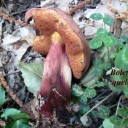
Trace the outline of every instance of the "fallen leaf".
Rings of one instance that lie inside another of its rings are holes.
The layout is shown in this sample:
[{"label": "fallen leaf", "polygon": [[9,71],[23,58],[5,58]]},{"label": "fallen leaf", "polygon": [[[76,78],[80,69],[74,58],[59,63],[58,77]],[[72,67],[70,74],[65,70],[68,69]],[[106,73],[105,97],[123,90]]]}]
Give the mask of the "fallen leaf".
[{"label": "fallen leaf", "polygon": [[118,11],[119,12],[121,13],[122,11],[127,10],[127,3],[126,5],[127,1],[126,3],[125,1],[120,3],[120,1],[118,0],[112,0],[112,4],[111,2],[112,7],[116,8]]},{"label": "fallen leaf", "polygon": [[0,118],[0,126],[5,127],[6,125],[6,123],[2,120]]},{"label": "fallen leaf", "polygon": [[66,12],[69,12],[69,2],[70,4],[72,0],[57,0],[56,4],[58,4],[58,8]]},{"label": "fallen leaf", "polygon": [[31,46],[34,39],[36,35],[35,31],[31,28],[27,27],[24,27],[20,28],[15,31],[11,34],[6,34],[5,32],[3,40],[2,47],[7,50],[13,51],[16,55],[17,60],[20,61],[22,57],[28,48],[30,46]]},{"label": "fallen leaf", "polygon": [[97,30],[98,29],[92,26],[86,26],[84,30],[86,32],[84,32],[86,39],[90,39],[94,37],[96,34]]},{"label": "fallen leaf", "polygon": [[[109,10],[108,5],[108,4],[103,5],[99,4],[98,4],[96,8],[97,9],[92,9],[88,8],[85,12],[84,10],[84,16],[88,19],[89,19],[90,22],[89,22],[90,23],[86,22],[85,31],[85,37],[87,33],[88,36],[88,33],[88,32],[90,28],[87,27],[89,27],[88,24],[90,24],[91,21],[93,23],[92,26],[91,30],[92,32],[91,33],[93,34],[89,35],[89,36],[93,37],[92,36],[94,37],[98,28],[103,28],[104,27],[103,20],[92,20],[90,17],[91,15],[95,13],[99,13],[103,15],[103,17],[106,13],[107,11],[107,14],[112,15],[110,16],[114,17],[114,14]],[[110,31],[110,27],[106,25],[105,28],[106,26],[107,31]]]},{"label": "fallen leaf", "polygon": [[15,31],[10,35],[11,34],[5,34],[3,40],[3,44],[2,45],[12,44],[18,42],[16,41],[20,41],[24,40],[28,42],[28,44],[30,44],[31,45],[33,41],[34,37],[35,39],[36,34],[34,30],[32,28],[28,27],[23,27],[21,28],[20,28]]},{"label": "fallen leaf", "polygon": [[92,122],[91,118],[86,115],[85,115],[81,117],[80,120],[84,126],[88,127],[88,125],[89,127]]},{"label": "fallen leaf", "polygon": [[40,7],[47,7],[55,3],[57,1],[55,0],[47,0],[45,1],[41,1]]},{"label": "fallen leaf", "polygon": [[76,13],[73,15],[74,22],[75,21],[80,28],[84,28],[86,24],[85,20],[81,21],[80,20],[80,19],[83,15],[83,11],[82,13],[81,11]]},{"label": "fallen leaf", "polygon": [[30,101],[26,104],[24,105],[29,109],[31,109],[36,118],[37,117],[39,116],[39,111],[38,113],[39,107],[39,102],[37,96],[35,98]]},{"label": "fallen leaf", "polygon": [[122,22],[121,28],[122,30],[122,34],[126,35],[127,38],[128,36],[128,22]]}]

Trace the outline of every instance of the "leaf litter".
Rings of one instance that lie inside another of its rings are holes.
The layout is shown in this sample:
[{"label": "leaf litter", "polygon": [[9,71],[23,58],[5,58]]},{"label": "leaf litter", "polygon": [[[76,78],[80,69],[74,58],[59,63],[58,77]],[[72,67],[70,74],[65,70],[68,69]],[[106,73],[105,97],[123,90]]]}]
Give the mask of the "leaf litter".
[{"label": "leaf litter", "polygon": [[[26,27],[20,27],[13,30],[14,25],[10,26],[10,27],[7,31],[7,26],[5,29],[5,24],[3,27],[3,23],[9,24],[7,22],[2,19],[1,21],[0,19],[0,38],[2,38],[2,42],[0,39],[0,47],[2,47],[2,51],[0,51],[0,68],[5,69],[0,73],[5,76],[6,76],[6,79],[11,87],[16,91],[21,92],[17,95],[23,100],[25,100],[26,90],[23,85],[25,85],[29,91],[35,95],[36,95],[39,89],[39,86],[41,82],[41,76],[40,78],[43,68],[43,63],[39,61],[44,61],[45,59],[43,58],[38,54],[29,48],[31,47],[34,37],[36,36],[35,31],[30,28]],[[97,29],[103,26],[103,22],[97,21],[94,22],[91,18],[90,20],[90,15],[95,12],[109,13],[110,15],[114,16],[112,12],[108,9],[108,5],[106,0],[101,0],[101,2],[97,7],[97,3],[95,9],[85,8],[81,9],[74,13],[73,17],[76,22],[83,31],[87,39],[89,39],[93,38],[96,34]],[[65,11],[69,11],[70,6],[72,6],[76,5],[79,1],[80,0],[69,0],[65,1],[57,0],[43,0],[39,2],[41,4],[33,3],[28,3],[26,4],[30,7],[56,7],[61,9]],[[23,14],[19,14],[26,11],[27,7],[26,5],[26,8],[21,9],[21,7],[19,8],[15,7],[11,9],[10,8],[10,13],[15,15],[16,14],[17,15],[13,17],[19,18],[19,15],[22,21],[23,17]],[[124,3],[121,8],[119,3],[117,4],[116,2],[116,6],[118,9],[117,5],[119,5],[119,11],[120,13],[122,8],[124,9],[125,7]],[[123,23],[122,28],[126,28],[127,24],[124,20]],[[28,99],[26,99],[28,101],[32,100],[32,96],[28,96]],[[127,34],[127,28],[124,32],[124,34]],[[33,81],[30,80],[33,78],[38,78]],[[5,8],[5,9],[8,13],[9,8]],[[86,119],[82,122],[87,122],[87,116]],[[24,61],[25,63],[21,62],[19,65],[19,61]],[[115,3],[112,3],[113,8],[115,5]],[[19,4],[23,3],[24,0],[20,3],[19,1]],[[3,3],[7,5],[7,2]],[[37,90],[34,90],[36,86]],[[31,64],[24,64],[26,63],[30,63]],[[33,62],[38,62],[36,63],[32,63]],[[22,73],[22,78],[21,75],[21,71]],[[18,12],[14,11],[18,10]],[[4,70],[5,73],[3,73]],[[10,74],[12,75],[7,75]],[[89,124],[84,124],[87,125]]]}]

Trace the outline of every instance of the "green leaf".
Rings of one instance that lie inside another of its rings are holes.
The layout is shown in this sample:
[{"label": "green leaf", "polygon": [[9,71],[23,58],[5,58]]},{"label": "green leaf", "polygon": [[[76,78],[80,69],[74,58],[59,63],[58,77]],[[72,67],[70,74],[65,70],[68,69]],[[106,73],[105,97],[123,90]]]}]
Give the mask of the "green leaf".
[{"label": "green leaf", "polygon": [[99,117],[99,112],[97,110],[93,110],[90,112],[90,116],[93,117],[94,120],[97,120]]},{"label": "green leaf", "polygon": [[122,121],[122,119],[120,119],[120,118],[115,116],[111,116],[110,119],[111,122],[115,125],[116,125],[120,126]]},{"label": "green leaf", "polygon": [[26,124],[21,124],[20,123],[19,128],[31,128],[33,127]]},{"label": "green leaf", "polygon": [[107,30],[103,28],[99,28],[97,31],[97,37],[101,39],[101,40],[105,40],[104,39],[107,35]]},{"label": "green leaf", "polygon": [[19,128],[31,128],[33,127],[26,124],[20,124]]},{"label": "green leaf", "polygon": [[91,109],[90,108],[90,107],[86,105],[82,104],[80,104],[79,114],[83,115],[84,114]]},{"label": "green leaf", "polygon": [[119,38],[117,45],[116,52],[117,53],[123,48],[125,44],[122,42],[121,41]]},{"label": "green leaf", "polygon": [[98,112],[99,110],[99,113],[98,114],[100,118],[104,119],[108,117],[110,112],[109,108],[105,106],[101,105],[99,108]]},{"label": "green leaf", "polygon": [[103,127],[106,128],[114,128],[114,124],[111,122],[109,118],[108,118],[104,120],[103,123]]},{"label": "green leaf", "polygon": [[128,109],[120,108],[118,110],[118,115],[123,116],[121,117],[128,116]]},{"label": "green leaf", "polygon": [[21,61],[20,65],[20,69],[22,73],[22,77],[24,78],[25,85],[26,85],[29,91],[35,95],[37,94],[41,85],[42,80],[43,68],[43,62],[29,63],[31,64],[22,63]]},{"label": "green leaf", "polygon": [[[93,65],[89,70],[86,75],[81,78],[83,79],[80,79],[81,84],[83,84],[83,86],[88,87],[86,85],[90,82],[92,82],[92,79],[95,79],[95,75],[94,70],[95,72],[95,67]],[[95,83],[95,82],[94,81],[94,83]]]},{"label": "green leaf", "polygon": [[117,70],[119,72],[121,70],[113,69],[112,68],[110,78],[112,82],[113,86],[117,86],[117,81],[122,81],[121,76],[120,75],[116,75]]},{"label": "green leaf", "polygon": [[2,106],[4,104],[5,100],[5,92],[1,85],[0,86],[0,106]]},{"label": "green leaf", "polygon": [[97,38],[93,38],[90,42],[89,45],[91,49],[97,49],[101,47],[102,45],[102,40],[101,39],[96,37]]},{"label": "green leaf", "polygon": [[87,98],[86,94],[84,94],[80,96],[80,102],[86,105],[87,103]]},{"label": "green leaf", "polygon": [[96,76],[100,77],[102,75],[104,67],[104,65],[103,61],[99,58],[97,58],[94,63],[95,71],[94,71]]},{"label": "green leaf", "polygon": [[127,38],[125,35],[121,35],[120,38],[120,39],[122,43],[127,42],[128,39]]},{"label": "green leaf", "polygon": [[117,53],[112,51],[111,50],[110,56],[109,54],[110,59],[115,59]]},{"label": "green leaf", "polygon": [[109,14],[105,14],[105,16],[103,18],[103,22],[107,25],[111,27],[113,24],[114,20]]},{"label": "green leaf", "polygon": [[127,118],[125,119],[124,119],[121,126],[126,127],[124,128],[128,128],[128,118]]},{"label": "green leaf", "polygon": [[103,44],[104,43],[105,46],[110,47],[115,46],[113,45],[117,44],[117,39],[115,37],[108,35],[104,38]]},{"label": "green leaf", "polygon": [[125,96],[128,96],[128,85],[124,85],[123,87],[123,91]]},{"label": "green leaf", "polygon": [[122,85],[115,85],[115,86],[111,84],[113,83],[109,82],[108,81],[108,85],[110,89],[114,92],[118,92],[119,93],[123,90]]},{"label": "green leaf", "polygon": [[26,119],[19,119],[21,120],[11,121],[7,122],[6,127],[7,128],[32,128],[32,127],[28,125],[28,120]]},{"label": "green leaf", "polygon": [[126,71],[128,70],[128,44],[126,44],[123,48],[117,55],[115,60],[114,63],[117,68],[122,69]]},{"label": "green leaf", "polygon": [[105,86],[105,82],[102,82],[98,81],[95,85],[95,87],[104,87]]},{"label": "green leaf", "polygon": [[72,87],[72,94],[77,97],[80,97],[83,93],[83,91],[81,87],[76,84],[75,83]]},{"label": "green leaf", "polygon": [[96,96],[96,90],[93,88],[86,88],[84,92],[84,93],[88,98],[92,98]]},{"label": "green leaf", "polygon": [[101,20],[103,17],[101,13],[94,13],[89,17],[92,18],[94,20]]},{"label": "green leaf", "polygon": [[4,118],[17,114],[19,114],[21,111],[14,108],[9,108],[5,109],[6,110],[2,113],[1,117]]},{"label": "green leaf", "polygon": [[18,128],[16,127],[12,127],[14,126],[16,121],[9,121],[6,123],[6,127],[4,128]]},{"label": "green leaf", "polygon": [[30,118],[28,114],[24,113],[20,113],[12,115],[8,116],[15,120],[20,119],[29,119]]},{"label": "green leaf", "polygon": [[104,69],[107,70],[111,68],[111,62],[106,62],[108,63],[104,63]]}]

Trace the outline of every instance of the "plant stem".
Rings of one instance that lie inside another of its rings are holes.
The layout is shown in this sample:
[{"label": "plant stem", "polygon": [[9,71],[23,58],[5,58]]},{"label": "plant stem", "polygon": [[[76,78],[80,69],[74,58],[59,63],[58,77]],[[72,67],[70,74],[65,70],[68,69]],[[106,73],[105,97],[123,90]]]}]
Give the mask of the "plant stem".
[{"label": "plant stem", "polygon": [[15,71],[14,71],[4,75],[4,77],[6,77],[13,74],[21,72],[19,71],[21,70],[17,70]]},{"label": "plant stem", "polygon": [[111,96],[115,93],[113,92],[111,93],[105,98],[93,107],[86,113],[80,118],[83,118],[89,114],[89,113],[100,105]]},{"label": "plant stem", "polygon": [[103,125],[100,125],[99,128],[103,128]]},{"label": "plant stem", "polygon": [[90,104],[96,100],[104,94],[105,94],[105,91],[99,95],[88,103],[89,104]]},{"label": "plant stem", "polygon": [[113,105],[108,108],[110,109],[114,107],[117,106],[117,103]]},{"label": "plant stem", "polygon": [[118,102],[116,111],[115,115],[117,116],[120,103],[121,99],[122,99],[122,95],[121,95]]},{"label": "plant stem", "polygon": [[71,15],[76,11],[79,9],[80,9],[88,4],[91,0],[85,0],[83,1],[78,4],[73,8],[70,9],[69,14]]},{"label": "plant stem", "polygon": [[109,48],[107,46],[108,54],[108,62],[110,59],[110,54],[109,56],[110,51],[109,53]]}]

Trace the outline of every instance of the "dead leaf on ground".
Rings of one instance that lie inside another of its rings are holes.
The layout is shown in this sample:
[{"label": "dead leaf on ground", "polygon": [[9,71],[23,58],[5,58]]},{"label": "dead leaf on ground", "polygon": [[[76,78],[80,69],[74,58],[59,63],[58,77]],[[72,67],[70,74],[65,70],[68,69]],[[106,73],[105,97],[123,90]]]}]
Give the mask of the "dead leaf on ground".
[{"label": "dead leaf on ground", "polygon": [[85,20],[81,21],[80,22],[80,18],[83,16],[83,12],[81,11],[79,12],[74,14],[73,17],[74,20],[81,29],[83,29],[85,26],[86,25],[86,21]]},{"label": "dead leaf on ground", "polygon": [[31,28],[27,27],[24,27],[20,28],[15,31],[11,34],[6,34],[5,32],[3,40],[2,47],[7,50],[13,51],[16,55],[17,60],[20,61],[22,57],[28,48],[30,46],[31,46],[34,39],[36,35],[35,31]]},{"label": "dead leaf on ground", "polygon": [[56,4],[58,4],[58,8],[66,12],[69,12],[69,3],[73,2],[71,1],[73,0],[57,0]]},{"label": "dead leaf on ground", "polygon": [[57,1],[55,0],[48,0],[44,1],[41,1],[40,7],[44,8],[45,7],[52,6],[52,4],[53,4]]}]

